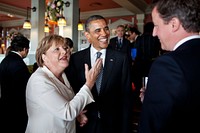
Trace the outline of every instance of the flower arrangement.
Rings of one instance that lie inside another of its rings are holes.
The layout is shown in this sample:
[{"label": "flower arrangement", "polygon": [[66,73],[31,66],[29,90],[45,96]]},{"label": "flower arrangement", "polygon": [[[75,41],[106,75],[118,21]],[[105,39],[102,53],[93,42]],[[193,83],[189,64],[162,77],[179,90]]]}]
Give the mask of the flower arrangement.
[{"label": "flower arrangement", "polygon": [[49,1],[47,4],[47,16],[49,19],[49,20],[53,21],[57,21],[62,15],[64,2],[62,1],[64,0],[52,0],[54,1]]}]

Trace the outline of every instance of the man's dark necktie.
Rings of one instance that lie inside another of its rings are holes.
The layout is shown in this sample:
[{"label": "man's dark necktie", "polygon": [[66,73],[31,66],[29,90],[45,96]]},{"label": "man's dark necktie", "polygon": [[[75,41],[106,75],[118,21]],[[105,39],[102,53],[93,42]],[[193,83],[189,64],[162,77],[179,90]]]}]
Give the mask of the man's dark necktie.
[{"label": "man's dark necktie", "polygon": [[118,42],[117,46],[118,44],[118,49],[120,50],[122,46],[122,39],[119,39]]},{"label": "man's dark necktie", "polygon": [[121,43],[122,39],[119,39],[119,43],[121,47],[122,43],[122,41]]},{"label": "man's dark necktie", "polygon": [[[96,81],[96,86],[98,94],[99,94],[101,86],[102,77],[103,73],[103,66]],[[95,59],[101,58],[99,57],[103,54],[101,52],[97,52],[97,58]]]}]

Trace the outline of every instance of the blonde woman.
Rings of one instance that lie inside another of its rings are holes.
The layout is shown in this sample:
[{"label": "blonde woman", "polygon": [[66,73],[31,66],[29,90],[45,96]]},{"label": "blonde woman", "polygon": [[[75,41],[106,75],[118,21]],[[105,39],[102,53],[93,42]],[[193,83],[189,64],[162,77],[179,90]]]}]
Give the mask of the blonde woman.
[{"label": "blonde woman", "polygon": [[[100,71],[102,64],[102,60],[97,60],[97,61],[92,69],[88,70],[88,66],[89,65],[85,64],[85,72],[86,80],[85,84],[81,87],[80,91],[75,95],[72,88],[69,83],[64,71],[68,67],[69,63],[70,55],[70,49],[64,38],[58,35],[49,35],[42,39],[42,40],[38,46],[36,53],[36,60],[38,65],[38,69],[33,73],[28,82],[27,87],[26,97],[28,117],[28,125],[25,133],[76,133],[75,121],[77,116],[79,115],[86,105],[94,101],[91,91],[92,88]],[[86,119],[83,119],[82,123],[83,125],[87,122]],[[82,116],[79,118],[84,118]]]}]

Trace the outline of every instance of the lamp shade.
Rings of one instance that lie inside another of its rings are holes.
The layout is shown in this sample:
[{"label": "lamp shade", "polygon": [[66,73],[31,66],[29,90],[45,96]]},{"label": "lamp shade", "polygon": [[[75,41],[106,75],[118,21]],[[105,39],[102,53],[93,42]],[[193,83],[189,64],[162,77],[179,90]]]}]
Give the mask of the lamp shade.
[{"label": "lamp shade", "polygon": [[66,26],[66,21],[64,17],[60,17],[57,23],[58,23],[58,26]]},{"label": "lamp shade", "polygon": [[78,29],[79,31],[83,30],[83,25],[80,21],[78,24]]},{"label": "lamp shade", "polygon": [[47,33],[49,33],[50,29],[49,31],[49,27],[46,23],[44,27],[44,32]]},{"label": "lamp shade", "polygon": [[23,23],[23,28],[26,29],[31,29],[31,24],[29,20],[25,20],[24,25]]}]

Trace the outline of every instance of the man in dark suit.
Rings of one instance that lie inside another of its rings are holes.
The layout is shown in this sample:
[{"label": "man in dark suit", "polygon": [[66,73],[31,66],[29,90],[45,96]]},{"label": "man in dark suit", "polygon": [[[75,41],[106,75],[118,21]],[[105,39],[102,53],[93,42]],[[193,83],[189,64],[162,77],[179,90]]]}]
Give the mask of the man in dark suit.
[{"label": "man in dark suit", "polygon": [[10,50],[8,54],[2,61],[0,65],[0,74],[1,96],[0,100],[1,114],[1,132],[13,132],[24,133],[26,128],[28,117],[27,117],[25,97],[26,85],[30,76],[30,74],[26,65],[24,61],[22,60],[27,56],[29,49],[29,40],[23,36],[22,35],[18,35],[12,40]]},{"label": "man in dark suit", "polygon": [[101,83],[100,90],[98,90],[96,85],[92,90],[92,92],[95,102],[88,105],[85,109],[87,110],[86,115],[88,119],[88,123],[82,127],[77,127],[77,133],[131,133],[131,113],[132,109],[131,90],[130,71],[128,61],[126,54],[112,49],[107,49],[108,45],[108,40],[110,35],[109,28],[106,21],[104,17],[97,15],[95,15],[90,17],[86,20],[85,27],[86,30],[85,35],[88,40],[91,44],[89,48],[83,50],[75,53],[71,55],[69,66],[67,70],[67,75],[71,85],[76,93],[83,84],[84,84],[85,80],[84,73],[84,63],[90,64],[90,68],[94,63],[97,55],[97,51],[102,53],[101,57],[99,57],[103,59],[103,75]]},{"label": "man in dark suit", "polygon": [[144,31],[142,35],[138,36],[135,42],[136,50],[137,52],[133,67],[132,68],[132,76],[133,82],[136,88],[135,90],[134,97],[135,95],[134,102],[138,103],[133,105],[137,105],[140,109],[142,103],[141,102],[139,96],[141,87],[143,86],[143,78],[148,76],[151,65],[156,58],[160,55],[161,46],[160,42],[158,38],[152,35],[154,26],[153,22],[149,22],[144,25]]},{"label": "man in dark suit", "polygon": [[199,133],[200,131],[199,125],[198,121],[200,120],[200,53],[200,38],[199,34],[200,28],[200,0],[191,0],[189,3],[188,0],[158,0],[153,3],[152,18],[154,25],[153,36],[157,36],[160,40],[162,49],[166,50],[170,52],[164,54],[156,58],[151,67],[149,74],[146,91],[145,91],[140,123],[139,124],[139,133]]},{"label": "man in dark suit", "polygon": [[125,35],[125,29],[124,25],[118,25],[116,29],[116,32],[117,36],[110,39],[109,45],[108,47],[122,52],[126,53],[130,61],[132,60],[131,55],[131,49],[129,40],[125,38],[124,33]]}]

